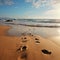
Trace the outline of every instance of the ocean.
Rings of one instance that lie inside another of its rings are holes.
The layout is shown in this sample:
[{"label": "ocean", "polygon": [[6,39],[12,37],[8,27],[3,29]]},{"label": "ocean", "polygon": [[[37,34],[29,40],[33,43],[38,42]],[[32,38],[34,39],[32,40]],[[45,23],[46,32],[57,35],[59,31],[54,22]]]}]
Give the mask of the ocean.
[{"label": "ocean", "polygon": [[3,24],[3,25],[7,25],[12,27],[9,31],[8,29],[8,34],[14,36],[19,36],[23,34],[29,34],[30,33],[35,35],[39,35],[45,38],[51,37],[60,36],[60,20],[58,19],[59,20],[53,19],[17,19],[15,20],[11,21],[13,22],[7,22],[4,20],[0,20],[0,25]]}]

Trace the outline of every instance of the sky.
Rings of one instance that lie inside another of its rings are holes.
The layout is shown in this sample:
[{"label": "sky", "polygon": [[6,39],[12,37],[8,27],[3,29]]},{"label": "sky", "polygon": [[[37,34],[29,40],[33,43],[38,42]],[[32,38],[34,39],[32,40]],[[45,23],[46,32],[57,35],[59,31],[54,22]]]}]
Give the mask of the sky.
[{"label": "sky", "polygon": [[25,18],[28,19],[26,18],[31,19],[33,18],[34,19],[45,19],[43,18],[47,19],[45,18],[52,19],[60,19],[60,0],[0,0],[0,17],[4,17],[17,18]]}]

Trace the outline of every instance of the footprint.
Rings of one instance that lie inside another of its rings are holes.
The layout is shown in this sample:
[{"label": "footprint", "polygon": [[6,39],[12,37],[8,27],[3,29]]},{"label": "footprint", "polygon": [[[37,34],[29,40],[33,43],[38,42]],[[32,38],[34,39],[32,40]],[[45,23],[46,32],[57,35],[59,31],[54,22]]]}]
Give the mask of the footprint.
[{"label": "footprint", "polygon": [[35,40],[40,40],[37,38],[35,38]]},{"label": "footprint", "polygon": [[27,39],[25,36],[24,39]]},{"label": "footprint", "polygon": [[37,43],[41,43],[39,41],[35,41]]},{"label": "footprint", "polygon": [[27,56],[27,53],[26,52],[22,52],[21,54],[21,58],[24,59],[25,58],[26,60]]},{"label": "footprint", "polygon": [[45,54],[49,54],[49,56],[52,52],[45,49],[42,49],[44,50],[40,50]]}]

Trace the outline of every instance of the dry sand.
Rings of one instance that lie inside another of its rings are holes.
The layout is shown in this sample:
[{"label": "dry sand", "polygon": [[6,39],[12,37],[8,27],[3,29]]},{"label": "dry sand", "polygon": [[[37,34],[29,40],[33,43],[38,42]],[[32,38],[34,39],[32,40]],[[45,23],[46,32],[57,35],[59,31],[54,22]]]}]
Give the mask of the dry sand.
[{"label": "dry sand", "polygon": [[[23,35],[19,37],[9,36],[5,35],[8,33],[6,33],[9,28],[10,30],[10,27],[6,26],[0,26],[0,60],[59,60],[60,58],[60,47],[51,41],[48,40],[36,35],[33,36],[29,35],[23,36]],[[29,48],[26,50],[27,56],[27,58],[26,59],[22,59],[20,58],[22,53],[23,52],[17,51],[16,51],[21,45],[25,45]],[[40,51],[43,49],[46,49],[52,52],[52,54],[50,55],[44,54]],[[36,44],[36,42],[35,38],[38,38],[40,43],[38,44]],[[24,40],[27,40],[27,42],[22,42],[24,39],[23,40],[24,37],[28,38]]]}]

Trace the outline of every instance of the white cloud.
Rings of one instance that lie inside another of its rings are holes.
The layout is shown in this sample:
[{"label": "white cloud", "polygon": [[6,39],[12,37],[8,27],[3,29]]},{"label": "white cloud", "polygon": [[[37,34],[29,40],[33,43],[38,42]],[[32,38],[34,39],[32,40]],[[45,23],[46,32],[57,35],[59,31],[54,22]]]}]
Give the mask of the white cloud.
[{"label": "white cloud", "polygon": [[13,0],[0,0],[0,5],[10,5],[14,4]]},{"label": "white cloud", "polygon": [[43,5],[44,4],[50,6],[52,6],[54,4],[60,3],[60,0],[26,0],[24,1],[32,3],[33,6],[37,8]]},{"label": "white cloud", "polygon": [[45,18],[52,19],[60,19],[60,0],[25,0],[27,1],[31,3],[32,3],[33,6],[37,8],[41,6],[43,4],[48,5],[46,6],[53,7],[49,10],[44,12],[46,13],[42,13],[44,14],[41,16],[29,16],[31,17],[27,16],[30,18],[30,17],[35,18],[43,18],[47,19]]},{"label": "white cloud", "polygon": [[54,9],[49,10],[44,13],[44,17],[47,18],[54,18],[52,19],[56,18],[54,19],[60,19],[60,4],[58,4],[60,3],[56,4],[52,6],[53,8]]},{"label": "white cloud", "polygon": [[52,19],[60,19],[60,0],[25,0],[28,2],[32,3],[32,5],[36,8],[40,7],[43,3],[44,4],[48,6],[49,6],[53,7],[49,10],[48,11],[44,11],[46,12],[41,15],[43,16],[40,15],[39,17],[38,15],[28,16],[28,13],[27,16],[25,14],[25,18],[37,18],[35,19],[39,18],[38,19],[43,18],[47,19],[45,18]]},{"label": "white cloud", "polygon": [[32,3],[32,7],[33,6],[37,8],[40,7],[41,3],[41,0],[26,0],[24,1]]},{"label": "white cloud", "polygon": [[39,0],[37,1],[33,0],[33,6],[37,8],[40,7],[41,3],[41,1]]},{"label": "white cloud", "polygon": [[[37,15],[33,15],[29,16],[28,14],[30,13],[24,14],[26,15],[23,17],[27,18],[40,19],[40,18],[51,19],[60,19],[60,3],[56,3],[58,4],[55,4],[52,6],[53,8],[47,11],[45,11],[45,14],[44,12],[42,16],[40,15],[41,16]],[[31,13],[33,12],[29,12]]]}]

